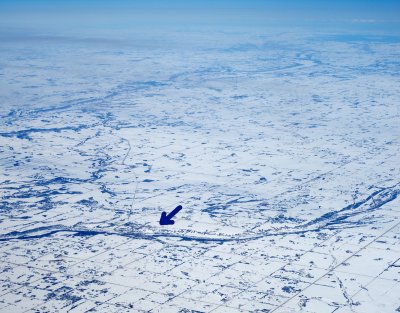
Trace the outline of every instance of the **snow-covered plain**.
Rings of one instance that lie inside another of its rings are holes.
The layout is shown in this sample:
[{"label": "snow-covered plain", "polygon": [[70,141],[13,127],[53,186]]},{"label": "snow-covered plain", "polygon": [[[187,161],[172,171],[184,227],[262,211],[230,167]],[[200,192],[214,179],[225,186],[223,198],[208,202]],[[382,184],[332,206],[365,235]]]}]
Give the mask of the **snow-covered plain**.
[{"label": "snow-covered plain", "polygon": [[[257,29],[208,32],[206,28],[143,35],[140,31],[119,35],[67,35],[9,30],[1,32],[0,67],[0,312],[276,312],[400,312],[400,104],[400,38],[381,35],[372,36],[318,31]],[[184,209],[175,216],[175,225],[159,226],[160,212],[173,210],[179,204]]]}]

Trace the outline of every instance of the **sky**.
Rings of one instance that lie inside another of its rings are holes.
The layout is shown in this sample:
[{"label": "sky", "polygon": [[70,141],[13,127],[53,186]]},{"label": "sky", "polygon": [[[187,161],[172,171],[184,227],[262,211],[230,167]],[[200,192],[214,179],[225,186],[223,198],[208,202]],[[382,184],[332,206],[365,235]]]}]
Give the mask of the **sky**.
[{"label": "sky", "polygon": [[19,27],[25,28],[46,27],[50,29],[60,27],[82,27],[95,25],[99,27],[123,27],[129,24],[141,24],[154,25],[173,24],[180,25],[211,24],[243,25],[276,24],[287,25],[336,23],[337,25],[349,23],[362,24],[386,24],[394,32],[399,31],[400,17],[400,1],[388,0],[338,0],[334,1],[318,0],[230,0],[191,0],[172,0],[168,1],[154,0],[143,0],[139,1],[117,0],[112,1],[96,0],[0,0],[0,27],[5,28]]}]

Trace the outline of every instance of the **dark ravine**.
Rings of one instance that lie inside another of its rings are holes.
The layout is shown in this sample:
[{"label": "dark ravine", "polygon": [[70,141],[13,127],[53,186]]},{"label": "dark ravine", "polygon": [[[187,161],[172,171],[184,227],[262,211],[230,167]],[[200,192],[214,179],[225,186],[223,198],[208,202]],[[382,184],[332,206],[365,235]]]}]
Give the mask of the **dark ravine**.
[{"label": "dark ravine", "polygon": [[347,228],[353,228],[362,225],[364,223],[348,221],[349,218],[359,215],[375,211],[384,205],[396,199],[400,193],[400,182],[393,186],[385,188],[381,188],[362,200],[338,210],[324,214],[317,218],[304,224],[293,227],[283,227],[269,231],[262,232],[247,236],[237,237],[223,237],[197,236],[173,233],[165,232],[153,233],[149,233],[126,231],[128,232],[120,231],[120,232],[105,230],[98,230],[82,228],[66,227],[62,225],[57,225],[46,227],[42,227],[20,232],[16,231],[5,234],[0,236],[0,242],[15,240],[25,240],[42,238],[51,236],[57,233],[65,232],[72,233],[76,236],[114,235],[141,239],[152,240],[162,238],[177,238],[186,241],[211,242],[236,242],[253,240],[265,237],[298,234],[303,234],[311,232],[319,232],[323,230],[333,230],[343,228],[344,225]]},{"label": "dark ravine", "polygon": [[2,132],[1,131],[0,136],[5,137],[15,137],[20,139],[24,139],[33,140],[30,136],[31,133],[39,133],[54,132],[59,133],[65,131],[72,131],[77,132],[83,129],[87,129],[94,125],[79,125],[77,126],[69,126],[54,128],[55,127],[49,128],[30,128],[22,130],[7,132]]}]

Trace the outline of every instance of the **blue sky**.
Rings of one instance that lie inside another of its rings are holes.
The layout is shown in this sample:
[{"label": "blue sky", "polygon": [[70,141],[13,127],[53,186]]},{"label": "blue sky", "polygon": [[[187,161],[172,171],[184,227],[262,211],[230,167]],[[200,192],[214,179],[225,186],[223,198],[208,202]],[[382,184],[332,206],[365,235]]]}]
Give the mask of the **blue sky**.
[{"label": "blue sky", "polygon": [[317,0],[215,0],[172,0],[168,1],[154,0],[131,1],[125,0],[116,0],[112,1],[98,0],[0,0],[0,26],[34,27],[35,25],[64,26],[75,25],[78,21],[81,25],[98,23],[113,25],[129,22],[155,24],[170,23],[225,23],[238,24],[242,23],[253,24],[273,23],[294,24],[303,22],[312,23],[316,22],[321,23],[389,23],[397,26],[391,26],[394,32],[400,21],[400,1],[388,0],[339,0],[335,1]]},{"label": "blue sky", "polygon": [[301,8],[319,8],[317,9],[329,8],[368,9],[376,9],[389,10],[395,8],[400,9],[400,1],[390,0],[338,0],[334,1],[320,0],[229,0],[168,0],[170,1],[162,0],[0,0],[0,6],[7,6],[11,7],[26,6],[33,7],[46,6],[50,7],[65,6],[94,7],[111,6],[115,7],[119,6],[124,7],[128,6],[145,7],[252,7]]}]

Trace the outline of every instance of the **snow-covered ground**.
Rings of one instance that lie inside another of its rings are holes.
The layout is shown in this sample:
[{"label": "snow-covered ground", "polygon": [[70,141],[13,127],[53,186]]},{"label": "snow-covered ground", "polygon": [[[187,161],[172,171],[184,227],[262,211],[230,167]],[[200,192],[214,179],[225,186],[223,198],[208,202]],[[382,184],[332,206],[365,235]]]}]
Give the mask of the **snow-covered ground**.
[{"label": "snow-covered ground", "polygon": [[[381,35],[374,36],[316,31],[249,28],[215,31],[192,29],[153,34],[132,33],[116,36],[72,35],[4,30],[0,33],[0,282],[0,312],[243,312],[400,312],[400,60],[400,38]],[[178,204],[184,207],[174,218],[175,225],[160,226],[160,212],[173,210]]]}]

